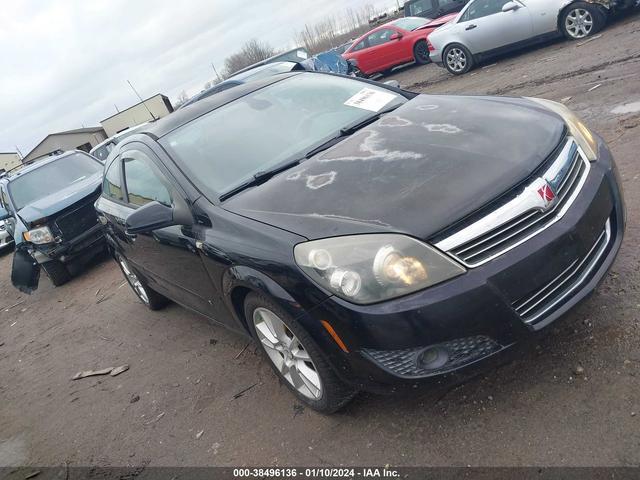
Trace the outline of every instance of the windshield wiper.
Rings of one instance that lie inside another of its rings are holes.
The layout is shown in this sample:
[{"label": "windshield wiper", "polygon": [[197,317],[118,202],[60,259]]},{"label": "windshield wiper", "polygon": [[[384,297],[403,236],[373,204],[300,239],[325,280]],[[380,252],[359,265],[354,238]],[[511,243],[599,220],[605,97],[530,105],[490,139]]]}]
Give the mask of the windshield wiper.
[{"label": "windshield wiper", "polygon": [[386,109],[380,111],[364,119],[342,128],[340,131],[341,136],[345,136],[350,135],[364,127],[371,124],[380,119],[380,117],[395,110],[402,104],[398,104],[393,106]]},{"label": "windshield wiper", "polygon": [[228,191],[219,196],[221,202],[250,187],[259,185],[265,182],[274,176],[282,172],[299,164],[303,159],[298,158],[294,160],[279,164],[268,170],[258,172],[251,177],[251,178]]},{"label": "windshield wiper", "polygon": [[399,104],[381,111],[340,129],[339,134],[331,138],[307,153],[305,158],[310,158],[323,151],[326,150],[337,143],[342,139],[371,124],[378,120],[381,116],[390,112],[397,108],[402,104]]},{"label": "windshield wiper", "polygon": [[402,104],[399,104],[383,110],[372,115],[351,125],[341,128],[338,134],[325,142],[306,153],[303,157],[279,164],[270,169],[256,173],[251,178],[219,196],[219,200],[223,201],[250,187],[259,185],[265,182],[274,176],[299,164],[303,161],[312,157],[336,144],[343,138],[352,134],[358,130],[378,120],[381,116],[398,108]]}]

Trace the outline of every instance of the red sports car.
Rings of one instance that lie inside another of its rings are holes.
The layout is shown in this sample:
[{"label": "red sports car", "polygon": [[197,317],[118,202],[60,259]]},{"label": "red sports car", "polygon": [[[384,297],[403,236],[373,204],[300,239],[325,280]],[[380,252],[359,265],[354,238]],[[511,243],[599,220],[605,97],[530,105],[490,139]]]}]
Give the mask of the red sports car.
[{"label": "red sports car", "polygon": [[355,59],[358,67],[363,74],[368,75],[381,72],[388,73],[393,67],[413,61],[419,64],[425,64],[429,62],[429,51],[427,45],[427,37],[432,31],[456,17],[457,12],[434,20],[420,17],[406,17],[395,20],[375,28],[359,38],[345,52],[342,56],[347,60]]}]

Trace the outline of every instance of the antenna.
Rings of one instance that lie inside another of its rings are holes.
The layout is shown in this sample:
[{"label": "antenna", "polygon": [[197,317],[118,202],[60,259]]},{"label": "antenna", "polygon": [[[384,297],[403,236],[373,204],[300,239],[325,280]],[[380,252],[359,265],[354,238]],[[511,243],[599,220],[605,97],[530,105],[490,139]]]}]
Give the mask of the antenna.
[{"label": "antenna", "polygon": [[222,80],[215,67],[213,62],[211,62],[211,65],[215,73],[219,83],[223,81]]},{"label": "antenna", "polygon": [[142,104],[144,105],[148,112],[150,114],[154,121],[158,120],[148,107],[139,94],[133,86],[129,80],[127,80],[127,82],[134,92],[139,99]]}]

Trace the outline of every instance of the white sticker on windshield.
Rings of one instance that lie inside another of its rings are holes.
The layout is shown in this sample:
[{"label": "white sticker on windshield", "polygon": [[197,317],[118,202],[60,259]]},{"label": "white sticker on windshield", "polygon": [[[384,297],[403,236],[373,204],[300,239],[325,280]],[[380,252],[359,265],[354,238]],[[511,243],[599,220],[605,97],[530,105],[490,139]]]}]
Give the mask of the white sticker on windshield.
[{"label": "white sticker on windshield", "polygon": [[382,91],[369,88],[364,88],[343,103],[345,105],[376,112],[380,111],[383,107],[396,98],[396,95]]}]

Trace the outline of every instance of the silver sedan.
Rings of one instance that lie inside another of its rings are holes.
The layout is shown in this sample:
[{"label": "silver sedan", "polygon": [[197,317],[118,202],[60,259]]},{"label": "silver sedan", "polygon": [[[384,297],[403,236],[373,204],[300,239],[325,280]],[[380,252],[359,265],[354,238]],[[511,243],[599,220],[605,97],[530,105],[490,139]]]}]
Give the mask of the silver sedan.
[{"label": "silver sedan", "polygon": [[430,57],[433,62],[443,66],[453,74],[464,74],[483,58],[534,43],[544,41],[563,34],[570,39],[579,39],[584,38],[598,31],[605,25],[608,15],[622,0],[589,0],[583,1],[566,0],[471,0],[454,20],[432,32],[429,36]]}]

